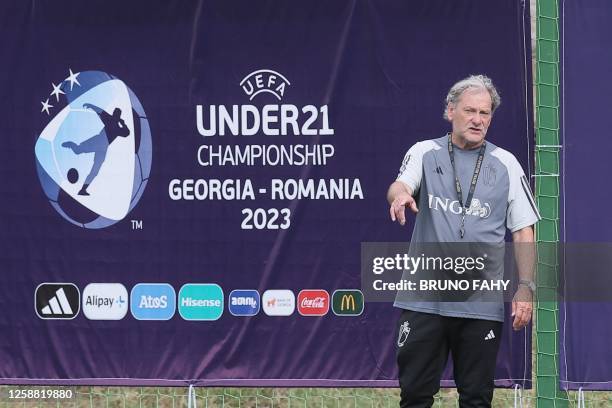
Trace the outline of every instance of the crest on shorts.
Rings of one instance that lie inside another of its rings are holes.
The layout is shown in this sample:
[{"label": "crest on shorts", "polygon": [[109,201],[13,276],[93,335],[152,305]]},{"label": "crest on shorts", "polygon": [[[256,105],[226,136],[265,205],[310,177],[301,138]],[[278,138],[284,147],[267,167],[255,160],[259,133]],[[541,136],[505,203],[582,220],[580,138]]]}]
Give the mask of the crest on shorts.
[{"label": "crest on shorts", "polygon": [[403,322],[399,329],[399,333],[397,343],[398,347],[402,347],[404,345],[411,330],[410,326],[408,321],[404,321],[406,322]]}]

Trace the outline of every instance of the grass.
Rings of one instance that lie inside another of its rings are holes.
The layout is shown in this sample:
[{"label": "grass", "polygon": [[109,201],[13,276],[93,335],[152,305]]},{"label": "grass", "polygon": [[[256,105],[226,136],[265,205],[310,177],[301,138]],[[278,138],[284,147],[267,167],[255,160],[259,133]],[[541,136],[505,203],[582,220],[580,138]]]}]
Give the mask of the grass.
[{"label": "grass", "polygon": [[[197,407],[250,408],[288,408],[292,407],[343,408],[364,408],[395,407],[399,405],[399,389],[355,388],[196,388]],[[30,408],[64,407],[87,408],[91,407],[122,408],[143,407],[150,408],[173,408],[186,407],[188,400],[188,389],[183,387],[161,388],[131,387],[52,387],[56,388],[71,388],[76,396],[72,400],[20,401],[9,401],[8,390],[17,388],[40,389],[45,387],[0,386],[0,407],[11,408],[17,407]],[[593,408],[612,407],[612,392],[585,392],[586,407]],[[456,389],[442,389],[436,397],[434,407],[443,408],[458,407]],[[514,406],[514,390],[496,389],[492,407],[506,408]],[[522,394],[523,407],[535,407],[535,390],[524,390]],[[577,393],[571,391],[569,407],[577,407]]]}]

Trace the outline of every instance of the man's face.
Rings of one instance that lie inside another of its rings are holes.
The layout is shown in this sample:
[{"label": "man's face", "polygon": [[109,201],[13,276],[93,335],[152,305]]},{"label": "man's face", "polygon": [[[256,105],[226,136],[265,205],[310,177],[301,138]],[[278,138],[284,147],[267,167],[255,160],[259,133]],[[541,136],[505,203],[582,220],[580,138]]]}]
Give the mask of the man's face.
[{"label": "man's face", "polygon": [[447,115],[452,124],[453,141],[459,146],[463,148],[473,148],[477,147],[483,143],[488,128],[491,122],[492,116],[492,101],[488,91],[481,89],[477,89],[469,88],[461,94],[457,103],[448,105]]}]

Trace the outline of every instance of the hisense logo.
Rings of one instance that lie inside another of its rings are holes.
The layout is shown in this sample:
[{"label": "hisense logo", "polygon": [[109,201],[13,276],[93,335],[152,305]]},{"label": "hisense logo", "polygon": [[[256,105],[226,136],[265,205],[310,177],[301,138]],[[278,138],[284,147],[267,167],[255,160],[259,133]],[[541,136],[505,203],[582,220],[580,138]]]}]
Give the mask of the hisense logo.
[{"label": "hisense logo", "polygon": [[207,321],[218,320],[223,313],[224,303],[224,297],[222,288],[216,284],[186,284],[181,287],[178,297],[178,305],[179,313],[184,320],[200,320]]}]

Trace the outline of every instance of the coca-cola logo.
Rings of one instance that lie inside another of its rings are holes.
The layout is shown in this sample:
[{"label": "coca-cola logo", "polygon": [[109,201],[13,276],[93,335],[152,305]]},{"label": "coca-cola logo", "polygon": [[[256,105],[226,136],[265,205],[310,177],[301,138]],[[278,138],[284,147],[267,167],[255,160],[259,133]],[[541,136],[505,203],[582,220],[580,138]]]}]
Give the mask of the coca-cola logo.
[{"label": "coca-cola logo", "polygon": [[302,290],[298,295],[298,310],[301,315],[306,316],[322,316],[328,313],[330,302],[330,297],[328,292],[324,290]]},{"label": "coca-cola logo", "polygon": [[316,308],[324,308],[325,306],[325,298],[323,297],[318,297],[312,298],[304,297],[301,302],[301,306],[303,307]]}]

